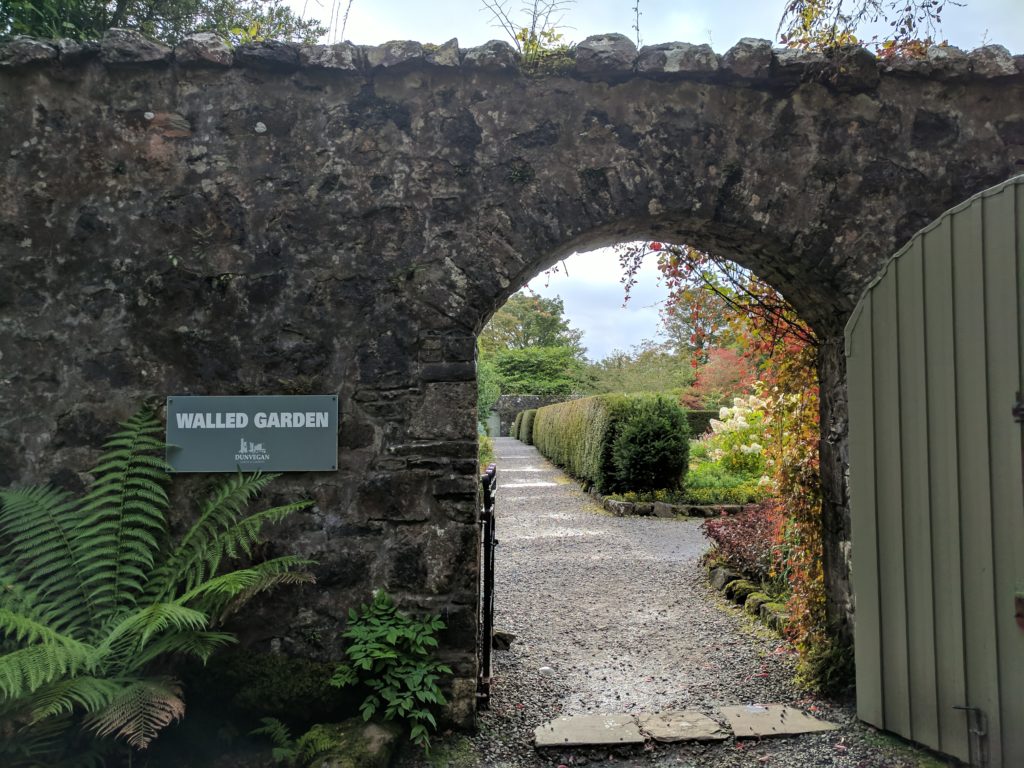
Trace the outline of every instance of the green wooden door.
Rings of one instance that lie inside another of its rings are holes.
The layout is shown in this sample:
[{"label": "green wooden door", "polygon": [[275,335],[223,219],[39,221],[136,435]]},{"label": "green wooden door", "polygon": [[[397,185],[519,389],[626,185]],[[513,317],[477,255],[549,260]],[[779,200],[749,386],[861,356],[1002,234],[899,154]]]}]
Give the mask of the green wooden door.
[{"label": "green wooden door", "polygon": [[1024,390],[1024,176],[976,196],[939,219],[900,250],[865,293],[846,329],[850,419],[850,476],[858,711],[863,720],[976,765],[1024,766],[1024,631],[1016,621],[1015,597],[1024,594],[1024,485],[1022,481],[1022,427],[1012,416],[1017,392]]}]

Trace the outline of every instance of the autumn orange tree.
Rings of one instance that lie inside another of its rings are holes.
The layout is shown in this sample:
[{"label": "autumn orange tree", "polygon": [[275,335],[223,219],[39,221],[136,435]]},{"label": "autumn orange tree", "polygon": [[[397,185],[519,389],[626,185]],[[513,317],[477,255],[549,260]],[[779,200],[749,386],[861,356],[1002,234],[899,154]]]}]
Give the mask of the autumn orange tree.
[{"label": "autumn orange tree", "polygon": [[708,306],[716,307],[716,314],[704,327],[726,324],[746,356],[757,366],[762,398],[766,403],[766,455],[785,522],[777,531],[775,575],[786,580],[790,590],[788,632],[800,655],[802,676],[810,683],[834,686],[848,678],[848,654],[836,644],[828,627],[822,556],[822,497],[818,455],[819,427],[818,338],[780,292],[748,270],[728,260],[688,247],[651,242],[633,244],[620,249],[620,259],[627,275],[627,287],[644,259],[654,254],[669,291],[669,311],[694,317],[694,328],[701,328],[700,313]]}]

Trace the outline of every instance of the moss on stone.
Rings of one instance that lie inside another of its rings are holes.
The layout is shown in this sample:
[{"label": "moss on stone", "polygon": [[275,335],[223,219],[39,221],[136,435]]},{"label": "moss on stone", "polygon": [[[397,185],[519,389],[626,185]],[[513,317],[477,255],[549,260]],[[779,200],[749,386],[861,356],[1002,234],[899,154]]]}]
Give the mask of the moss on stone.
[{"label": "moss on stone", "polygon": [[360,718],[353,718],[340,723],[314,725],[306,735],[319,744],[330,742],[335,745],[329,751],[321,753],[316,760],[316,765],[322,768],[387,768],[396,750],[402,730],[396,723],[366,723]]},{"label": "moss on stone", "polygon": [[771,602],[771,597],[762,592],[756,591],[748,594],[743,605],[747,613],[757,616],[761,605]]},{"label": "moss on stone", "polygon": [[735,579],[727,584],[724,591],[726,597],[742,604],[746,599],[748,595],[758,591],[758,585],[746,579]]}]

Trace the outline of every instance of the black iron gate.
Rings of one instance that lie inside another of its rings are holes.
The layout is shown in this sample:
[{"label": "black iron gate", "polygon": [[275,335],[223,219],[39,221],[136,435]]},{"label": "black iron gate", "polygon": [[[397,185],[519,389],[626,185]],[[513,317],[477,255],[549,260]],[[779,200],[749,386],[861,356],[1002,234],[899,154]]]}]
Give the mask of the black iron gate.
[{"label": "black iron gate", "polygon": [[479,675],[477,692],[478,708],[485,709],[489,706],[492,659],[494,600],[494,551],[498,542],[495,536],[495,500],[497,485],[497,473],[495,464],[490,464],[485,472],[481,475],[482,497],[482,506],[479,519],[480,527],[481,566],[480,571],[480,598],[478,622]]}]

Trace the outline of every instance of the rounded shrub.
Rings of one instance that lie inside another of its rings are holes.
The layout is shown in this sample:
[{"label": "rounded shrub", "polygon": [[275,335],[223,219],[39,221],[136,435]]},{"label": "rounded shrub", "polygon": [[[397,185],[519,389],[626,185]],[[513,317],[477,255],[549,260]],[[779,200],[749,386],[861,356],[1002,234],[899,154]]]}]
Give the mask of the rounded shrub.
[{"label": "rounded shrub", "polygon": [[523,412],[523,417],[520,429],[520,440],[528,445],[533,445],[533,429],[537,413],[537,409],[530,409]]},{"label": "rounded shrub", "polygon": [[685,413],[677,403],[663,396],[631,398],[623,421],[612,443],[612,458],[616,476],[616,490],[641,492],[680,487],[688,465],[689,443],[689,426]]},{"label": "rounded shrub", "polygon": [[510,436],[519,440],[523,411],[516,414],[512,427],[510,431]]}]

